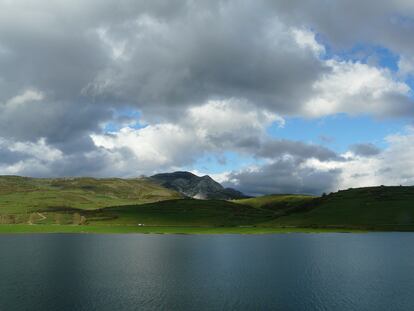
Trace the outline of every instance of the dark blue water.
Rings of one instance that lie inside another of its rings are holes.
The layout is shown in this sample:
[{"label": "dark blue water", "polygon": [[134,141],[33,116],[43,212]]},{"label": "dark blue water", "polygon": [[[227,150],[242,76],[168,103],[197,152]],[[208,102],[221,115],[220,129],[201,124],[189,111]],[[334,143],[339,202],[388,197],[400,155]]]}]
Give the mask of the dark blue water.
[{"label": "dark blue water", "polygon": [[298,234],[245,236],[241,235],[188,236],[168,235],[0,235],[0,310],[72,310],[285,310],[414,310],[414,233],[373,233],[369,234]]}]

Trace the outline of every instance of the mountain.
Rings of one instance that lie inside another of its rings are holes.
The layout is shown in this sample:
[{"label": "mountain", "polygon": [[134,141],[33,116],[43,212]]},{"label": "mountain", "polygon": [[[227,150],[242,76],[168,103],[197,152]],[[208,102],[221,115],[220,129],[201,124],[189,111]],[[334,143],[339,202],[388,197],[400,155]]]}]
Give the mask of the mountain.
[{"label": "mountain", "polygon": [[220,184],[207,175],[200,177],[187,171],[177,171],[179,172],[155,174],[149,178],[157,182],[163,187],[177,191],[188,197],[199,199],[217,199],[224,200],[246,198],[247,196],[237,190],[230,188],[225,188]]}]

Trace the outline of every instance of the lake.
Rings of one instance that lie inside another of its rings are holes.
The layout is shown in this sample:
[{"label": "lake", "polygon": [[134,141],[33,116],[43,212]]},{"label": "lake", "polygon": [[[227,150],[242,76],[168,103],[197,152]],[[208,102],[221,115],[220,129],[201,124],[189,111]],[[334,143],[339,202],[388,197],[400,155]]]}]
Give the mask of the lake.
[{"label": "lake", "polygon": [[72,310],[296,310],[414,310],[414,233],[333,234],[230,235],[100,235],[86,234],[0,235],[0,310]]}]

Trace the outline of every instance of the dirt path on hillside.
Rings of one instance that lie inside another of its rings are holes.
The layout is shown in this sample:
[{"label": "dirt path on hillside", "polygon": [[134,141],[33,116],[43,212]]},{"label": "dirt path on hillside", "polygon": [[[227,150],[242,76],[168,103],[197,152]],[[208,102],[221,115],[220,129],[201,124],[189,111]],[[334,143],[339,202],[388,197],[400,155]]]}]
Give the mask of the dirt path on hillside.
[{"label": "dirt path on hillside", "polygon": [[[41,218],[39,221],[43,221],[44,220],[48,218],[43,214],[39,212],[35,213]],[[29,217],[28,224],[30,225],[32,225],[36,222],[35,218],[32,222],[32,218],[33,214],[31,214],[31,216]]]},{"label": "dirt path on hillside", "polygon": [[40,221],[47,219],[47,217],[42,214],[43,213],[37,212],[38,216],[41,217]]}]

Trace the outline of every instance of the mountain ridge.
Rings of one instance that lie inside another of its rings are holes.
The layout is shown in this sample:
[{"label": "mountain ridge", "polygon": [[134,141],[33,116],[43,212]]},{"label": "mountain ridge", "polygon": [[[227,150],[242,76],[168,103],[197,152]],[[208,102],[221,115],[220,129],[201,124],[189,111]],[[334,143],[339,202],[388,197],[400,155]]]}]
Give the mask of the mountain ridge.
[{"label": "mountain ridge", "polygon": [[170,173],[161,173],[150,176],[149,178],[160,184],[162,186],[169,189],[174,190],[184,195],[184,196],[196,199],[213,199],[226,200],[246,198],[249,197],[241,192],[231,188],[224,188],[223,186],[208,175],[198,176],[190,172],[184,171],[177,171]]}]

